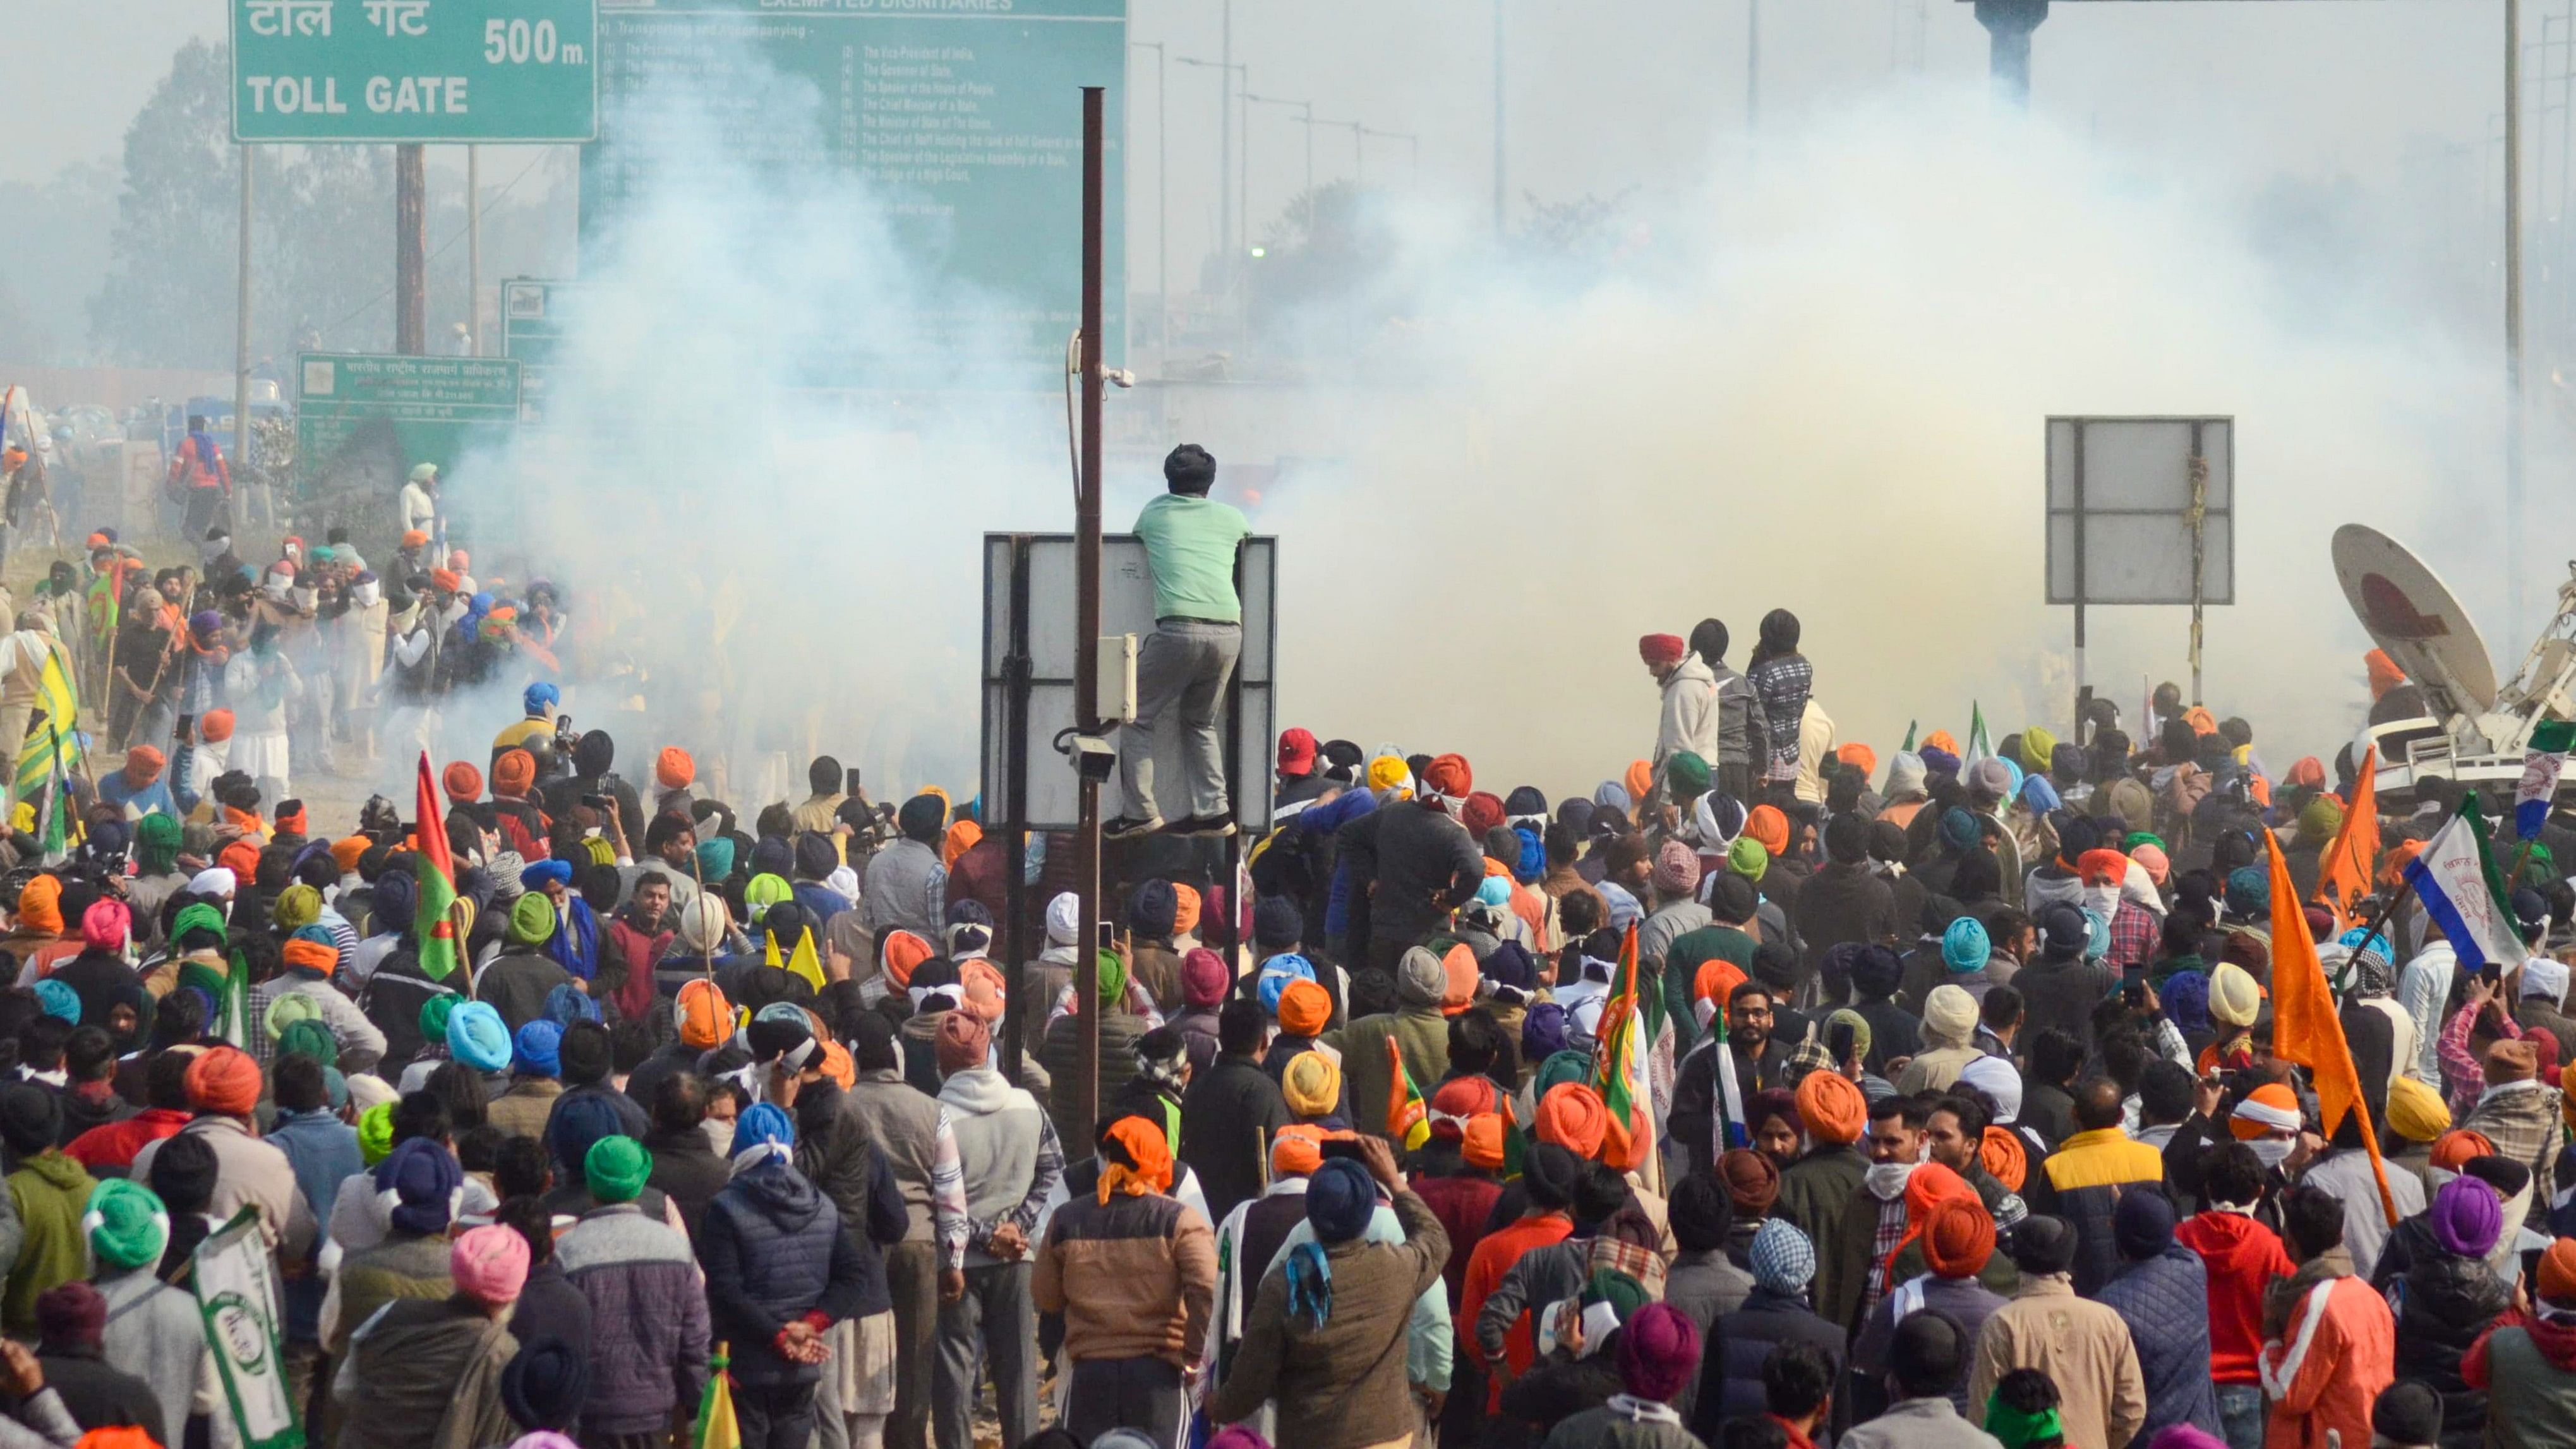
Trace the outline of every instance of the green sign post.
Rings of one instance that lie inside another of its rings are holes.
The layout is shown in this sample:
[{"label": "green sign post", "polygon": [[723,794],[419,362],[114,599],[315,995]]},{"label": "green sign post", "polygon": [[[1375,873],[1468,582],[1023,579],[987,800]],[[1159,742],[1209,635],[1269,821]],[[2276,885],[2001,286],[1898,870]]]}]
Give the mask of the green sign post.
[{"label": "green sign post", "polygon": [[560,360],[560,350],[572,327],[566,312],[579,290],[577,284],[561,281],[515,278],[502,282],[502,355],[521,364],[520,422],[532,425],[547,423],[551,381]]},{"label": "green sign post", "polygon": [[232,0],[233,137],[241,142],[355,142],[482,143],[587,141],[596,135],[596,0],[311,0]]},{"label": "green sign post", "polygon": [[[602,137],[584,151],[580,204],[584,252],[595,252],[639,201],[696,179],[674,174],[672,157],[704,154],[688,141],[703,112],[727,118],[720,164],[753,177],[804,179],[820,166],[857,179],[880,207],[904,263],[922,280],[893,337],[810,362],[801,385],[899,390],[940,386],[1061,388],[1067,339],[1080,322],[1081,86],[1109,87],[1104,331],[1113,363],[1124,352],[1123,106],[1126,76],[1127,0],[602,0]],[[757,97],[778,102],[745,113]]]},{"label": "green sign post", "polygon": [[506,443],[519,418],[521,367],[515,360],[308,353],[298,354],[298,476],[306,497],[329,492],[377,491],[389,501],[413,465],[428,461],[449,472],[471,450]]}]

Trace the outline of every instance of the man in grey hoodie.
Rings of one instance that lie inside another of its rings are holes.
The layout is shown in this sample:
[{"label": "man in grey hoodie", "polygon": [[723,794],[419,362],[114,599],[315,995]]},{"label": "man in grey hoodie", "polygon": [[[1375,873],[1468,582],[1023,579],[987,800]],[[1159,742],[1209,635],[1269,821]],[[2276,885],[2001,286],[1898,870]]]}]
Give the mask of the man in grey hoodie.
[{"label": "man in grey hoodie", "polygon": [[1013,1087],[990,1063],[989,1027],[969,1012],[955,1009],[942,1015],[935,1044],[940,1074],[938,1153],[933,1179],[933,1206],[940,1266],[940,1301],[935,1381],[938,1411],[933,1424],[939,1449],[973,1449],[971,1414],[979,1389],[979,1359],[989,1357],[1004,1446],[1016,1446],[1035,1436],[1039,1428],[1035,1306],[1030,1292],[1035,1250],[1030,1236],[1063,1176],[1063,1155],[1050,1118],[1027,1091]]}]

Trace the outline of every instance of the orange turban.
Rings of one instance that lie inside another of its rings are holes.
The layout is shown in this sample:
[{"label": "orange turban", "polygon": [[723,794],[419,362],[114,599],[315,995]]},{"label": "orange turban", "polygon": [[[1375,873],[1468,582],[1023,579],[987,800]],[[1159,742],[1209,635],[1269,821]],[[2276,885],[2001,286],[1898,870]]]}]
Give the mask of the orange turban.
[{"label": "orange turban", "polygon": [[2430,1165],[2454,1172],[2460,1172],[2469,1161],[2479,1157],[2497,1155],[2494,1143],[2482,1133],[2466,1129],[2455,1129],[2444,1134],[2435,1142],[2429,1159]]},{"label": "orange turban", "polygon": [[1800,1119],[1809,1137],[1817,1143],[1850,1144],[1860,1139],[1867,1122],[1867,1099],[1859,1087],[1834,1070],[1814,1069],[1801,1079],[1794,1095]]},{"label": "orange turban", "polygon": [[897,931],[889,935],[884,945],[885,973],[897,988],[908,988],[909,979],[916,967],[938,954],[920,935],[907,931]]},{"label": "orange turban", "polygon": [[[1934,1209],[1944,1203],[1964,1197],[1983,1213],[1982,1204],[1971,1187],[1951,1169],[1937,1162],[1925,1162],[1915,1168],[1907,1180],[1903,1195],[1907,1213],[1906,1230],[1896,1246],[1885,1258],[1885,1280],[1895,1282],[1895,1263],[1907,1244],[1923,1237]],[[1989,1224],[1988,1253],[1992,1247],[1991,1228]],[[1929,1265],[1928,1245],[1925,1257]]]},{"label": "orange turban", "polygon": [[1609,1113],[1598,1091],[1581,1082],[1563,1082],[1550,1089],[1538,1104],[1535,1128],[1540,1141],[1559,1145],[1587,1160],[1599,1156],[1607,1133]]},{"label": "orange turban", "polygon": [[1633,761],[1625,773],[1624,784],[1633,806],[1641,807],[1654,785],[1654,773],[1648,761]]},{"label": "orange turban", "polygon": [[1328,1130],[1315,1124],[1291,1124],[1278,1130],[1273,1136],[1270,1157],[1273,1178],[1311,1176],[1321,1165],[1321,1145],[1329,1135]]},{"label": "orange turban", "polygon": [[1173,1161],[1163,1128],[1147,1119],[1132,1116],[1119,1119],[1108,1131],[1108,1142],[1123,1150],[1129,1162],[1121,1162],[1110,1156],[1098,1180],[1097,1199],[1104,1206],[1115,1192],[1133,1196],[1167,1192],[1173,1179]]},{"label": "orange turban", "polygon": [[1730,1001],[1734,989],[1748,979],[1742,969],[1724,958],[1713,957],[1701,964],[1692,982],[1692,994],[1694,1001],[1706,1000],[1721,1012]]},{"label": "orange turban", "polygon": [[2407,676],[2382,649],[2374,648],[2363,657],[2374,704],[2396,687],[2406,682]]},{"label": "orange turban", "polygon": [[658,784],[666,790],[675,790],[687,787],[694,781],[695,773],[694,761],[688,753],[675,747],[666,747],[658,754],[655,765],[655,777]]},{"label": "orange turban", "polygon": [[229,740],[234,733],[235,717],[231,710],[219,709],[205,713],[198,721],[199,732],[203,740],[209,743],[219,743]]},{"label": "orange turban", "polygon": [[2555,1240],[2544,1253],[2539,1268],[2539,1289],[2541,1298],[2564,1303],[2576,1298],[2576,1240],[2561,1237]]},{"label": "orange turban", "polygon": [[678,992],[676,1002],[677,1026],[682,1045],[702,1051],[711,1050],[733,1030],[733,1009],[722,992],[711,980],[701,979],[685,983]]},{"label": "orange turban", "polygon": [[1193,933],[1201,919],[1203,911],[1203,900],[1196,888],[1175,881],[1172,885],[1175,897],[1175,914],[1173,931],[1175,936]]},{"label": "orange turban", "polygon": [[1278,1018],[1281,1031],[1291,1035],[1311,1038],[1321,1033],[1329,1023],[1331,1004],[1329,994],[1316,982],[1300,979],[1290,981],[1278,999]]},{"label": "orange turban", "polygon": [[280,949],[280,956],[286,966],[304,968],[314,970],[327,977],[335,971],[338,957],[336,948],[328,944],[298,937],[289,939]]},{"label": "orange turban", "polygon": [[1472,949],[1463,943],[1452,946],[1441,960],[1445,981],[1440,1007],[1445,1016],[1454,1016],[1461,1014],[1473,1005],[1481,971]]},{"label": "orange turban", "polygon": [[2078,871],[2083,883],[2089,886],[2118,886],[2125,880],[2128,858],[2119,851],[2112,849],[2096,849],[2083,853],[2076,862]]},{"label": "orange turban", "polygon": [[263,1085],[260,1066],[246,1053],[232,1046],[217,1046],[199,1054],[186,1070],[184,1084],[191,1101],[202,1110],[232,1116],[247,1116],[255,1111]]},{"label": "orange turban", "polygon": [[347,837],[333,843],[330,850],[335,866],[345,874],[357,870],[361,857],[375,842],[363,834]]},{"label": "orange turban", "polygon": [[452,570],[445,568],[433,568],[430,574],[433,584],[439,591],[453,593],[460,588],[462,581],[460,576]]},{"label": "orange turban", "polygon": [[495,761],[492,772],[492,782],[496,793],[514,797],[523,796],[533,783],[535,776],[535,762],[530,752],[521,748],[514,748],[505,752]]},{"label": "orange turban", "polygon": [[1842,764],[1858,768],[1865,774],[1874,775],[1877,758],[1872,748],[1863,743],[1854,742],[1841,745],[1835,755]]},{"label": "orange turban", "polygon": [[2253,1089],[2229,1117],[2228,1124],[2232,1135],[2239,1140],[2251,1141],[2263,1138],[2277,1131],[2298,1131],[2301,1125],[2302,1113],[2297,1098],[2290,1088],[2278,1083],[2268,1082]]},{"label": "orange turban", "polygon": [[249,839],[236,838],[218,853],[218,864],[233,871],[238,881],[247,882],[254,880],[259,860],[259,847]]},{"label": "orange turban", "polygon": [[1921,747],[1925,749],[1934,749],[1942,751],[1953,756],[1959,756],[1961,752],[1956,737],[1946,730],[1935,730],[1922,738]]},{"label": "orange turban", "polygon": [[1437,756],[1423,770],[1422,783],[1429,790],[1438,794],[1462,799],[1473,791],[1473,776],[1469,762],[1461,755],[1450,753]]},{"label": "orange turban", "polygon": [[400,548],[416,548],[426,545],[429,541],[428,533],[415,529],[406,531],[401,535]]},{"label": "orange turban", "polygon": [[59,935],[64,929],[64,918],[60,905],[63,887],[59,879],[49,874],[41,874],[32,879],[23,889],[16,908],[19,929]]},{"label": "orange turban", "polygon": [[1463,1133],[1463,1156],[1468,1166],[1486,1170],[1499,1170],[1505,1162],[1506,1127],[1503,1117],[1494,1113],[1480,1113],[1470,1118]]},{"label": "orange turban", "polygon": [[953,870],[958,859],[982,840],[984,834],[979,824],[972,819],[958,820],[948,828],[942,847],[943,867]]},{"label": "orange turban", "polygon": [[2205,707],[2195,706],[2185,713],[2184,718],[2196,735],[2212,735],[2218,732],[2215,719]]},{"label": "orange turban", "polygon": [[444,768],[441,778],[445,791],[452,803],[463,804],[477,801],[482,793],[484,782],[481,771],[468,761],[454,761]]},{"label": "orange turban", "polygon": [[1921,1233],[1926,1265],[1935,1275],[1953,1280],[1971,1277],[1984,1269],[1996,1246],[1996,1225],[1973,1193],[1963,1197],[1955,1196],[1939,1199],[1923,1217]]},{"label": "orange turban", "polygon": [[1776,806],[1765,804],[1752,809],[1742,832],[1761,844],[1772,857],[1776,858],[1787,853],[1790,839],[1789,823],[1785,814]]},{"label": "orange turban", "polygon": [[2027,1176],[2027,1160],[2026,1151],[2018,1134],[2005,1127],[1989,1126],[1982,1137],[1980,1147],[1980,1164],[2009,1190],[2018,1192]]},{"label": "orange turban", "polygon": [[1000,1021],[1004,1013],[1005,985],[1001,972],[988,961],[981,958],[970,958],[959,965],[964,998],[963,1010],[989,1025]]},{"label": "orange turban", "polygon": [[2315,790],[2322,790],[2326,783],[2325,769],[2321,761],[2312,755],[2303,757],[2292,764],[2285,778],[2288,784]]}]

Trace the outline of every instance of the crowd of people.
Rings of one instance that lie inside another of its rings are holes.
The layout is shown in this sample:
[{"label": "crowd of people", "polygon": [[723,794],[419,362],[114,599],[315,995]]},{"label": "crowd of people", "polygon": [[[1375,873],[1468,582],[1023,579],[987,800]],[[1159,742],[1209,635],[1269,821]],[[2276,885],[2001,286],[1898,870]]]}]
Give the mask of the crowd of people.
[{"label": "crowd of people", "polygon": [[[1480,788],[1468,759],[1281,732],[1270,826],[1225,869],[1229,782],[1193,763],[1168,826],[1145,784],[1105,860],[1116,920],[1085,921],[1065,840],[1015,845],[938,789],[881,811],[834,758],[813,759],[805,797],[736,807],[702,795],[687,751],[663,747],[639,790],[606,732],[564,729],[541,681],[479,759],[420,760],[417,792],[328,822],[202,730],[177,768],[147,744],[59,789],[79,828],[60,844],[12,833],[0,931],[0,1446],[260,1443],[194,1293],[210,1242],[250,1226],[271,1256],[283,1377],[308,1441],[357,1449],[942,1448],[1632,1449],[2303,1449],[2576,1443],[2576,1086],[2564,935],[2576,922],[2576,818],[2495,826],[2523,955],[2489,962],[2401,897],[2399,870],[2476,797],[2432,780],[2383,813],[2353,750],[2268,768],[2249,729],[2159,691],[2133,741],[2114,711],[1993,741],[1934,731],[1886,754],[1836,738],[1794,616],[1775,610],[1740,675],[1718,620],[1638,644],[1661,700],[1652,751],[1585,796]],[[1235,655],[1214,573],[1243,529],[1206,500],[1213,459],[1177,457],[1160,529],[1203,553],[1199,594],[1165,617],[1152,709],[1185,731]],[[2275,1003],[2327,992],[2363,1109],[2344,1112],[2276,1033]],[[223,663],[187,666],[173,716],[276,692],[210,694]],[[223,618],[181,633],[186,661],[230,648]],[[2408,686],[2374,657],[2382,704]]]}]

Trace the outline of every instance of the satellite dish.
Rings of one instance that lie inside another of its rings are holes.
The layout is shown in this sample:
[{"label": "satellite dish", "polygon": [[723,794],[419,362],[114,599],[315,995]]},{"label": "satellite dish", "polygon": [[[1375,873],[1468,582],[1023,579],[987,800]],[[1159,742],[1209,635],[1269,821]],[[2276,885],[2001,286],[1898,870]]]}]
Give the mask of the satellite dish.
[{"label": "satellite dish", "polygon": [[2467,613],[2431,569],[2400,544],[2366,525],[2346,524],[2332,535],[2332,559],[2349,604],[2375,642],[2408,677],[2448,700],[2455,713],[2485,712],[2495,706],[2497,687],[2492,661]]}]

